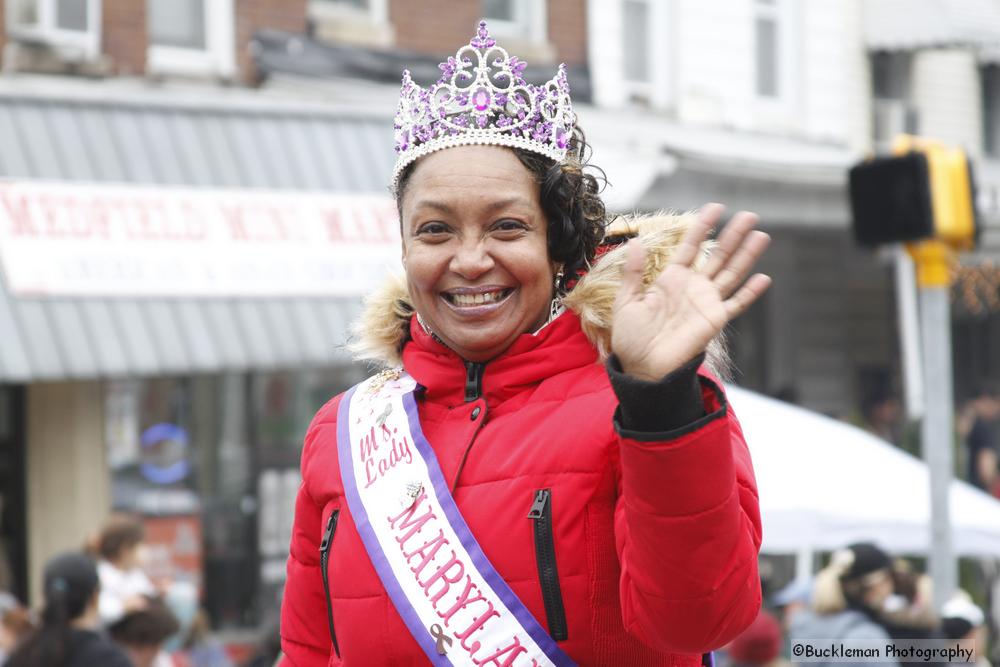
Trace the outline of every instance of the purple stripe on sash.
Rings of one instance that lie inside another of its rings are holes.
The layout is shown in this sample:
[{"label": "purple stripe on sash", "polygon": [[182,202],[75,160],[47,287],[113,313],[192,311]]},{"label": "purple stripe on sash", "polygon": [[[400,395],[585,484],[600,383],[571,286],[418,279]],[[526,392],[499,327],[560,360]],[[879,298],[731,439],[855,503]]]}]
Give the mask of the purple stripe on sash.
[{"label": "purple stripe on sash", "polygon": [[339,406],[338,415],[338,452],[341,476],[351,515],[360,536],[371,560],[391,600],[413,637],[424,651],[431,662],[436,665],[449,666],[453,663],[446,657],[438,654],[435,640],[423,623],[401,588],[376,537],[366,510],[358,491],[353,462],[353,448],[350,437],[350,404],[357,387],[356,385],[344,395]]},{"label": "purple stripe on sash", "polygon": [[475,567],[531,637],[554,664],[563,667],[575,667],[573,660],[563,652],[496,571],[485,555],[458,509],[432,448],[422,431],[414,392],[410,391],[403,396],[403,402],[407,415],[414,443],[425,462],[438,500],[461,543],[471,557]]}]

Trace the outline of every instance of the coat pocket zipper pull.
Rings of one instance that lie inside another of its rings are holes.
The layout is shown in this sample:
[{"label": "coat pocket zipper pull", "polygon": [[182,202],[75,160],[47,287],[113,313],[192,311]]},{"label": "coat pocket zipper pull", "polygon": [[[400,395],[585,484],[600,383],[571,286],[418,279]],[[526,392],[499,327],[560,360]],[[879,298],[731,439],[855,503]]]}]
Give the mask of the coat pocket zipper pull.
[{"label": "coat pocket zipper pull", "polygon": [[326,598],[326,605],[328,625],[332,644],[337,657],[340,658],[340,651],[334,624],[328,572],[329,550],[333,536],[337,526],[340,510],[334,509],[329,518],[319,547],[320,557],[320,572]]},{"label": "coat pocket zipper pull", "polygon": [[537,490],[533,503],[526,518],[537,520],[543,517],[546,504],[547,504],[549,491],[545,490]]},{"label": "coat pocket zipper pull", "polygon": [[568,631],[564,603],[562,596],[556,559],[552,511],[552,493],[550,489],[540,489],[535,491],[528,518],[532,521],[535,551],[540,586],[550,635],[555,641],[565,641],[568,637]]},{"label": "coat pocket zipper pull", "polygon": [[331,539],[335,530],[339,514],[339,510],[334,510],[329,517],[328,522],[319,547],[320,554],[326,552],[329,547]]}]

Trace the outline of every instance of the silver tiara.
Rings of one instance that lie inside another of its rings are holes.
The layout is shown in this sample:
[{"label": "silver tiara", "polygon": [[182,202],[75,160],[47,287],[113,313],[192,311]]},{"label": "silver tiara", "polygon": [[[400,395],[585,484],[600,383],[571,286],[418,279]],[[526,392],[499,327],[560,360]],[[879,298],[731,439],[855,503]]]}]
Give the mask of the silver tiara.
[{"label": "silver tiara", "polygon": [[489,34],[485,21],[481,21],[475,37],[439,66],[443,74],[436,84],[426,89],[413,82],[409,70],[404,70],[399,104],[395,117],[395,148],[397,155],[392,184],[395,191],[401,171],[413,161],[432,152],[453,146],[481,144],[524,148],[558,161],[565,158],[575,124],[565,66],[561,64],[553,78],[543,85],[537,86],[527,83],[522,76],[526,63],[508,54]]}]

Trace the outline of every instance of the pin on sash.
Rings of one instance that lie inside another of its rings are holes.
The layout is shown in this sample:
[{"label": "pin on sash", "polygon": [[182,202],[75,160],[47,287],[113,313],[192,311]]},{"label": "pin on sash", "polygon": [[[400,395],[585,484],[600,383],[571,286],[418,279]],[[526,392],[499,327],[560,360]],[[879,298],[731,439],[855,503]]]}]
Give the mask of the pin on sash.
[{"label": "pin on sash", "polygon": [[393,407],[393,403],[387,403],[383,411],[376,420],[376,423],[379,428],[383,427],[386,420],[390,415],[392,411]]},{"label": "pin on sash", "polygon": [[446,655],[447,652],[446,643],[449,648],[453,642],[453,639],[445,633],[439,624],[433,624],[430,628],[430,633],[437,643],[437,651],[439,655]]},{"label": "pin on sash", "polygon": [[406,483],[403,493],[400,498],[400,504],[402,509],[408,509],[415,503],[422,490],[423,486],[422,482],[417,480]]}]

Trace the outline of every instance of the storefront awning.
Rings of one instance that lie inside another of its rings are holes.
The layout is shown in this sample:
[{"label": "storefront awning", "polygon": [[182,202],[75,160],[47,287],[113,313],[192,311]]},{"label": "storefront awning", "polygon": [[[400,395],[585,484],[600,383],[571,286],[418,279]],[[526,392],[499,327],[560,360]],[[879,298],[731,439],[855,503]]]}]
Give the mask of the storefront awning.
[{"label": "storefront awning", "polygon": [[[141,86],[131,91],[74,82],[52,84],[31,79],[0,85],[0,178],[9,183],[42,183],[55,193],[63,183],[69,193],[86,183],[150,191],[159,186],[192,190],[200,188],[252,193],[262,190],[288,194],[303,192],[385,198],[392,164],[391,116],[375,117],[354,112],[339,113],[322,106],[271,100],[253,93],[155,91]],[[189,292],[144,294],[141,289],[116,293],[71,293],[64,287],[46,294],[27,294],[0,271],[0,382],[193,373],[331,364],[343,360],[347,327],[361,306],[357,295],[294,292],[193,295]]]},{"label": "storefront awning", "polygon": [[992,47],[1000,42],[1000,6],[991,0],[866,0],[861,4],[864,12],[864,30],[866,45],[870,50],[903,51],[926,48],[957,46],[976,47]]},{"label": "storefront awning", "polygon": [[850,220],[849,204],[846,185],[847,171],[833,168],[810,168],[795,164],[776,165],[743,163],[732,158],[721,160],[703,156],[679,155],[673,172],[661,174],[638,202],[640,210],[662,210],[684,211],[696,209],[707,202],[718,201],[724,203],[729,211],[746,210],[756,212],[766,226],[793,226],[799,228],[846,228]]}]

